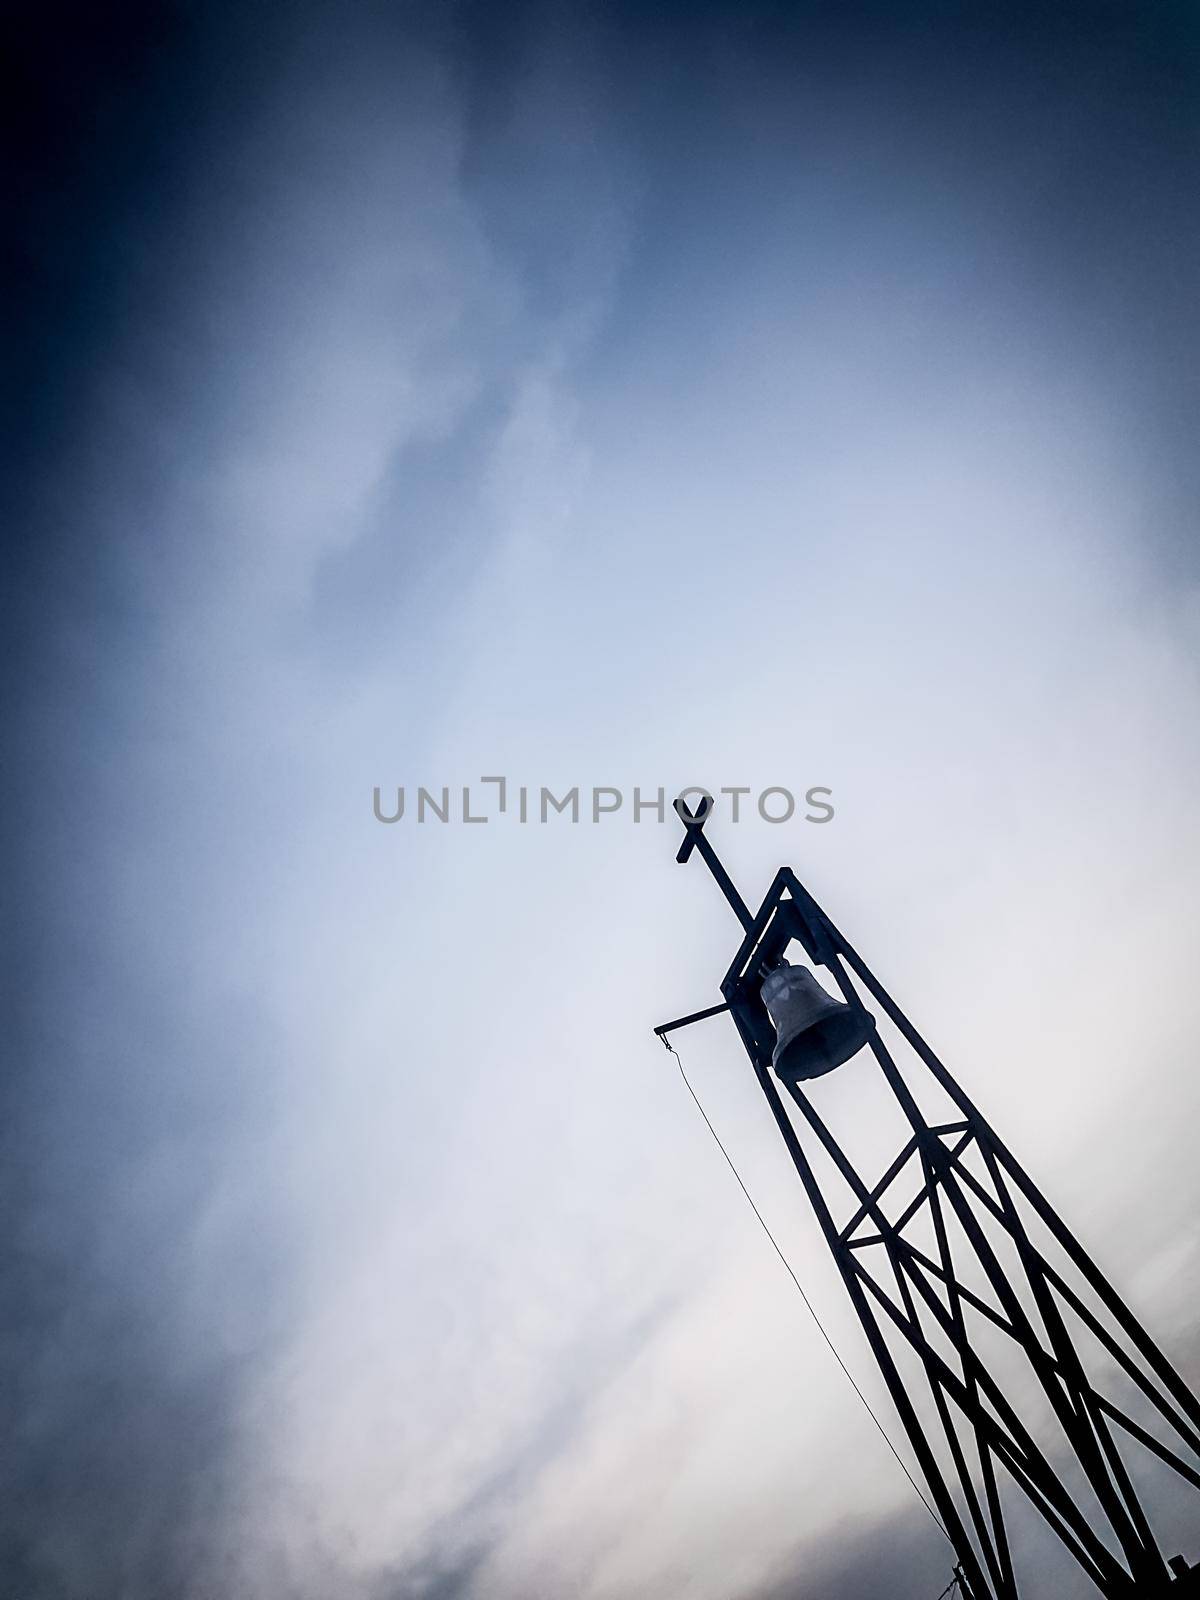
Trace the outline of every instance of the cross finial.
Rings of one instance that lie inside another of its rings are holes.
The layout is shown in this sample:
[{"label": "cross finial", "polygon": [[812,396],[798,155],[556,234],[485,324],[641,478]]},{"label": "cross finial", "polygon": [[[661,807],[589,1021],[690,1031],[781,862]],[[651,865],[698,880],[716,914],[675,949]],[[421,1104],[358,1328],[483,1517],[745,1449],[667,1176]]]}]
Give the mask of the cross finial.
[{"label": "cross finial", "polygon": [[752,915],[703,832],[704,825],[714,808],[715,801],[707,793],[694,812],[689,808],[681,795],[673,803],[676,812],[685,826],[685,837],[676,856],[677,863],[685,863],[697,848],[700,854],[744,928],[749,929],[753,920]]}]

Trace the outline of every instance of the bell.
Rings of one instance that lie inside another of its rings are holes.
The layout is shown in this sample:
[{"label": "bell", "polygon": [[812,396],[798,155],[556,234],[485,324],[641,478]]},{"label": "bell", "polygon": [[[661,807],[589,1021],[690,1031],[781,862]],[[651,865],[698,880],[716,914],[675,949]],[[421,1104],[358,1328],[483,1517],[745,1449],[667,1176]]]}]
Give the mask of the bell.
[{"label": "bell", "polygon": [[821,1076],[851,1058],[867,1041],[875,1027],[874,1017],[831,996],[808,968],[785,963],[771,971],[762,983],[761,994],[778,1037],[771,1062],[778,1077],[786,1081],[805,1080]]}]

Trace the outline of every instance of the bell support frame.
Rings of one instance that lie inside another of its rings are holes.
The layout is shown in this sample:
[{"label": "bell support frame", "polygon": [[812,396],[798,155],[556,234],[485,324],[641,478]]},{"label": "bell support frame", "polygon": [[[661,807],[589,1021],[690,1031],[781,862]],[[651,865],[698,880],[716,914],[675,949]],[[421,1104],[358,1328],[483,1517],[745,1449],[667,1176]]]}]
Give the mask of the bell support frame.
[{"label": "bell support frame", "polygon": [[[1200,1570],[1176,1555],[1167,1561],[1121,1444],[1129,1441],[1170,1470],[1178,1482],[1200,1492],[1200,1402],[965,1092],[793,873],[780,868],[756,914],[745,905],[703,832],[712,804],[692,810],[675,802],[686,832],[678,861],[698,849],[743,927],[743,938],[720,987],[725,1002],[655,1031],[662,1033],[728,1009],[857,1315],[961,1566],[962,1580],[970,1600],[1020,1600],[1002,1489],[1016,1490],[1035,1508],[1101,1595],[1110,1596],[1200,1596]],[[867,1039],[885,1087],[911,1131],[883,1174],[862,1175],[801,1084],[779,1084],[770,1066],[776,1035],[759,992],[763,973],[779,962],[792,940],[832,976],[846,1003],[861,1009],[865,992],[914,1058],[926,1101],[932,1086],[949,1114],[930,1121],[878,1028]],[[1018,1361],[1022,1379],[1007,1386],[978,1335],[985,1327]],[[1056,1424],[1056,1444],[1044,1449],[1023,1414],[1033,1393]],[[1140,1408],[1140,1420],[1105,1393],[1117,1371]],[[917,1178],[917,1191],[902,1205],[895,1200],[905,1174]],[[1072,1326],[1092,1352],[1091,1373]],[[798,1121],[785,1107],[781,1087],[795,1105]],[[812,1158],[823,1151],[822,1177]]]}]

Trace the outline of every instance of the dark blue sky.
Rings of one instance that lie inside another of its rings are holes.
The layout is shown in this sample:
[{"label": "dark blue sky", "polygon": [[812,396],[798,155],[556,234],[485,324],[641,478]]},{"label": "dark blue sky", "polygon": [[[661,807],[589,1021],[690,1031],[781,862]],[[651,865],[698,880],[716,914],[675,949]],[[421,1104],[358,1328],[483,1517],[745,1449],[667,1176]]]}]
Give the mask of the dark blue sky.
[{"label": "dark blue sky", "polygon": [[[947,1556],[739,1212],[646,1032],[653,1022],[707,1003],[731,933],[708,884],[673,869],[669,826],[379,827],[370,790],[472,783],[829,786],[838,811],[830,827],[727,824],[723,842],[750,897],[792,858],[1038,1170],[1148,1318],[1195,1371],[1194,983],[1197,575],[1196,418],[1200,27],[1188,6],[202,6],[30,12],[13,23],[5,632],[8,1037],[3,1126],[10,1261],[2,1336],[12,1431],[3,1579],[27,1600],[634,1596],[760,1600],[819,1593],[936,1595]],[[863,1379],[866,1360],[725,1034],[693,1046],[704,1089]]]}]

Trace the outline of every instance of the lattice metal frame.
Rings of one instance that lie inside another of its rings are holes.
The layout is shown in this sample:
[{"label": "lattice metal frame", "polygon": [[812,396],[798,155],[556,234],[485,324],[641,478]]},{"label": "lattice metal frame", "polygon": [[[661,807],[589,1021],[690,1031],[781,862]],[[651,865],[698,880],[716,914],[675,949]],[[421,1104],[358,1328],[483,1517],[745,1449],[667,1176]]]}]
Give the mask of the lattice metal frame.
[{"label": "lattice metal frame", "polygon": [[[1199,1569],[1164,1556],[1118,1441],[1131,1440],[1200,1492],[1200,1402],[965,1092],[789,868],[781,869],[757,913],[751,915],[702,831],[712,806],[694,812],[676,803],[686,831],[679,861],[698,849],[742,924],[745,936],[721,985],[724,1003],[657,1029],[659,1033],[729,1010],[911,1443],[974,1600],[1019,1600],[1001,1491],[1005,1478],[1023,1492],[1103,1596],[1200,1594]],[[873,1007],[891,1023],[926,1078],[950,1104],[947,1120],[929,1122],[879,1028],[868,1041],[885,1083],[912,1132],[891,1165],[873,1182],[861,1175],[801,1084],[780,1084],[770,1067],[775,1033],[759,993],[762,976],[795,939],[830,974],[848,1005]],[[979,1318],[1022,1355],[1068,1446],[1050,1459],[971,1334]],[[1070,1325],[1081,1328],[1139,1394],[1142,1422],[1106,1395],[1104,1379],[1090,1372]],[[896,1355],[903,1348],[922,1370],[937,1428],[924,1421]],[[840,1200],[853,1208],[840,1223],[829,1182],[819,1178],[808,1148],[814,1139],[841,1178]],[[916,1196],[897,1204],[906,1173],[918,1179]],[[921,1222],[935,1242],[923,1249],[913,1236]],[[799,1126],[784,1104],[781,1088],[799,1112]]]}]

